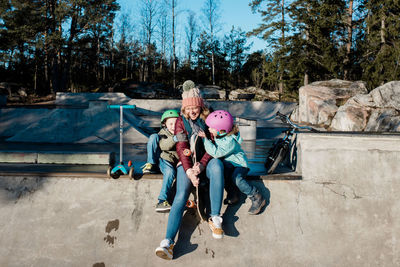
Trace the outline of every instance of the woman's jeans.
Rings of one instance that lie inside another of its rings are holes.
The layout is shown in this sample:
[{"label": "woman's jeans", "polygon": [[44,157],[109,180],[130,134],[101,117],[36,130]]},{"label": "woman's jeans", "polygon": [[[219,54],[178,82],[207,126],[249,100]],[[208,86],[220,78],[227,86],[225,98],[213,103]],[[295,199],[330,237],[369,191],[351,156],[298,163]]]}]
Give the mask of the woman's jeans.
[{"label": "woman's jeans", "polygon": [[[190,180],[187,176],[182,166],[179,166],[177,170],[177,183],[176,194],[169,215],[166,234],[166,238],[173,242],[179,229],[185,208],[191,189],[192,184]],[[221,160],[217,159],[211,159],[206,166],[206,175],[209,180],[209,190],[211,206],[211,216],[219,216],[221,208],[224,188],[224,166]]]},{"label": "woman's jeans", "polygon": [[253,196],[256,192],[256,187],[252,186],[247,182],[246,177],[247,174],[249,170],[248,168],[240,167],[236,167],[231,163],[224,160],[223,161],[225,172],[226,179],[230,179],[238,188],[240,191],[248,196]]},{"label": "woman's jeans", "polygon": [[159,146],[159,135],[156,133],[150,135],[147,144],[147,163],[156,164],[156,166],[159,162],[160,154],[161,154],[161,150]]},{"label": "woman's jeans", "polygon": [[174,180],[176,176],[177,171],[175,167],[169,162],[165,160],[161,157],[159,160],[159,165],[160,169],[163,174],[163,180],[161,189],[160,193],[158,197],[159,200],[167,200],[169,199],[172,186]]}]

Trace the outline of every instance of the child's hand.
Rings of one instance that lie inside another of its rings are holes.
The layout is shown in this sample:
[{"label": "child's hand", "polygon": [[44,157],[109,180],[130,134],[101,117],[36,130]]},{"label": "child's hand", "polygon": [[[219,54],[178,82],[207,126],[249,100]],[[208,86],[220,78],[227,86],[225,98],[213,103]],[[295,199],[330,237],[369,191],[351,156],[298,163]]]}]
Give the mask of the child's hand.
[{"label": "child's hand", "polygon": [[198,132],[198,136],[204,138],[206,137],[205,132],[201,130]]},{"label": "child's hand", "polygon": [[193,171],[194,171],[196,175],[198,175],[204,170],[204,166],[199,162],[196,162],[193,167]]},{"label": "child's hand", "polygon": [[188,177],[191,181],[193,185],[193,186],[197,187],[199,184],[199,179],[195,173],[195,171],[191,168],[187,170],[186,173]]}]

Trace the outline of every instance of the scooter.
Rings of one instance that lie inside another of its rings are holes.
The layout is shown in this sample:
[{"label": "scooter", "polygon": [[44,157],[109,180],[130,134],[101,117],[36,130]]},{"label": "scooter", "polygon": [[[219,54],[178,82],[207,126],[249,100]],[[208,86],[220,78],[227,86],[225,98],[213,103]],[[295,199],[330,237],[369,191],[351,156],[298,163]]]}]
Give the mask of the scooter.
[{"label": "scooter", "polygon": [[110,178],[117,179],[122,175],[127,175],[127,173],[132,180],[134,176],[134,168],[130,159],[128,162],[128,164],[124,164],[123,159],[123,110],[126,109],[134,109],[137,107],[134,105],[108,105],[107,107],[110,109],[119,109],[120,111],[120,122],[119,126],[120,138],[120,159],[119,164],[113,167],[114,166],[109,166],[107,170],[107,174]]}]

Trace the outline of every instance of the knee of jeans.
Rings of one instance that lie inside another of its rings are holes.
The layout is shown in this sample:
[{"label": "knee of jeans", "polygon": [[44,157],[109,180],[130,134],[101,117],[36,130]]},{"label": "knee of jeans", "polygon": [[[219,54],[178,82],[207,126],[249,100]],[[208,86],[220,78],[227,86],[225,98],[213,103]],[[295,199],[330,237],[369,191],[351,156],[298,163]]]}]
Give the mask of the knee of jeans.
[{"label": "knee of jeans", "polygon": [[174,204],[183,206],[185,205],[188,198],[188,196],[183,192],[176,192],[176,194],[174,200]]},{"label": "knee of jeans", "polygon": [[176,172],[173,170],[169,168],[165,170],[164,171],[163,176],[167,178],[168,179],[174,179],[176,176]]},{"label": "knee of jeans", "polygon": [[149,137],[149,141],[148,139],[149,143],[151,141],[153,141],[158,139],[158,134],[154,133],[155,134],[151,134]]},{"label": "knee of jeans", "polygon": [[222,161],[218,159],[211,159],[207,165],[207,173],[212,173],[214,174],[219,173],[223,173],[224,171],[224,166]]}]

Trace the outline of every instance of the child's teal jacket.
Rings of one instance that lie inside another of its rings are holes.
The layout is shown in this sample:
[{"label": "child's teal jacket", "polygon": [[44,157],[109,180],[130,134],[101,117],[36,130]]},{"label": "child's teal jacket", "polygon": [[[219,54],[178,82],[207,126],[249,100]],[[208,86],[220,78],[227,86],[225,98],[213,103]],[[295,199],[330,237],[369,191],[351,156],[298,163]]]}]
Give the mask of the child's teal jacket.
[{"label": "child's teal jacket", "polygon": [[245,153],[241,147],[242,139],[239,133],[237,135],[231,134],[233,135],[227,135],[221,138],[214,138],[215,144],[208,139],[204,137],[204,145],[207,153],[215,158],[224,158],[222,159],[231,163],[236,167],[243,167],[248,168],[248,161],[247,157]]}]

